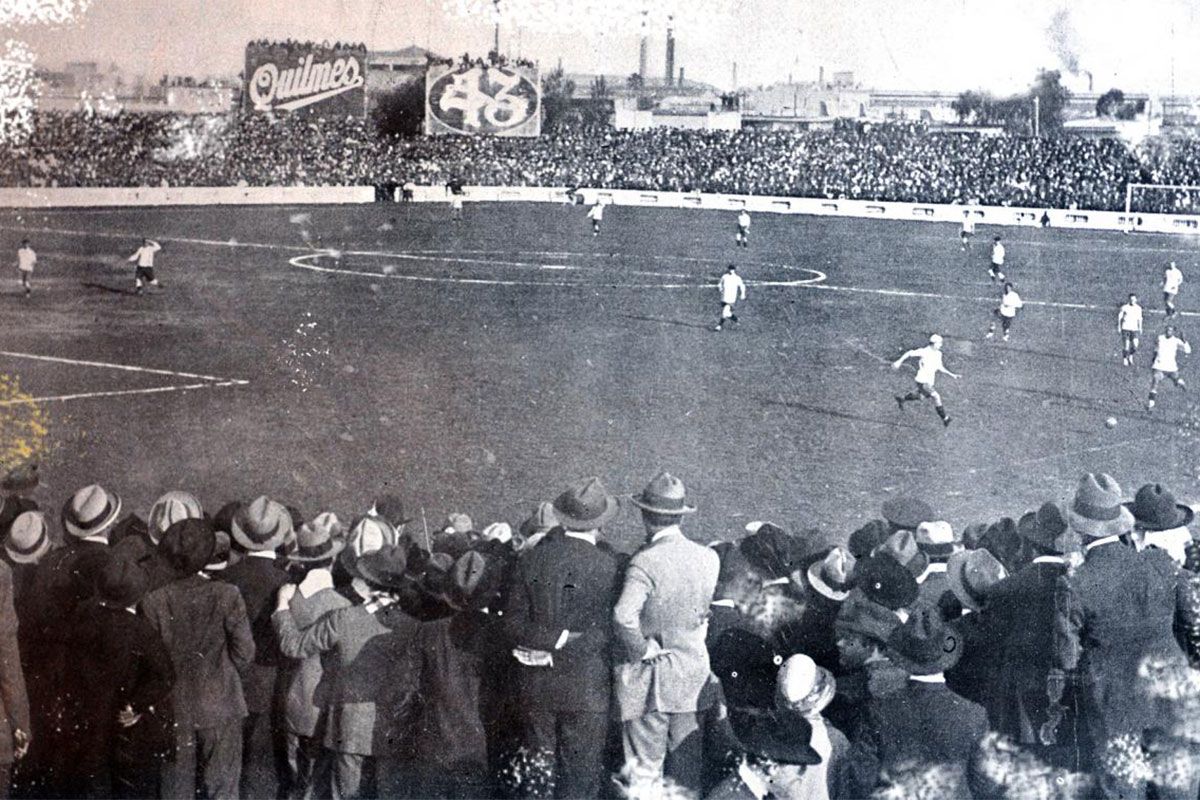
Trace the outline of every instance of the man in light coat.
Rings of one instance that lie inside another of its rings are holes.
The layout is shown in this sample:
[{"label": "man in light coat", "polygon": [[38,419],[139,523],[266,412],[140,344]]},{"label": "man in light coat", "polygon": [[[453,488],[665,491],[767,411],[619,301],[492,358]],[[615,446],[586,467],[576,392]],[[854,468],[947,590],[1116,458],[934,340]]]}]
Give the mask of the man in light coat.
[{"label": "man in light coat", "polygon": [[626,770],[634,781],[654,780],[662,776],[665,768],[671,777],[694,792],[700,788],[702,755],[699,714],[714,704],[710,666],[706,643],[708,616],[720,568],[717,553],[686,538],[679,525],[683,517],[696,511],[686,501],[684,483],[665,471],[656,476],[632,502],[641,509],[648,542],[632,557],[614,614],[615,632],[619,648],[615,692],[622,720]]}]

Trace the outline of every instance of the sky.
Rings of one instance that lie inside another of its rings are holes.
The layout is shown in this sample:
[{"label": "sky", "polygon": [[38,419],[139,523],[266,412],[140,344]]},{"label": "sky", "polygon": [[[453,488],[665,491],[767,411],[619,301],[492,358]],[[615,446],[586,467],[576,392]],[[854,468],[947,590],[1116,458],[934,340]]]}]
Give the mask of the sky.
[{"label": "sky", "polygon": [[[901,0],[674,0],[679,9],[676,60],[688,77],[731,89],[735,61],[740,88],[788,80],[813,80],[822,65],[826,71],[851,70],[863,86],[886,89],[984,90],[1004,94],[1026,88],[1039,68],[1075,70],[1067,85],[1081,91],[1088,87],[1083,71],[1092,72],[1096,92],[1115,87],[1154,94],[1200,94],[1200,3],[1190,0]],[[492,8],[492,0],[94,0],[76,22],[52,27],[29,25],[4,29],[2,37],[27,41],[48,68],[79,60],[115,63],[130,74],[237,75],[247,41],[261,37],[363,41],[372,49],[396,49],[414,43],[444,55],[483,54],[492,46],[492,20],[473,11]],[[637,71],[639,28],[632,16],[612,17],[612,9],[663,8],[673,0],[500,0],[513,16],[501,26],[501,50],[539,61],[546,69],[561,61],[568,72],[626,74]],[[649,34],[651,75],[662,75],[665,25],[654,24]]]}]

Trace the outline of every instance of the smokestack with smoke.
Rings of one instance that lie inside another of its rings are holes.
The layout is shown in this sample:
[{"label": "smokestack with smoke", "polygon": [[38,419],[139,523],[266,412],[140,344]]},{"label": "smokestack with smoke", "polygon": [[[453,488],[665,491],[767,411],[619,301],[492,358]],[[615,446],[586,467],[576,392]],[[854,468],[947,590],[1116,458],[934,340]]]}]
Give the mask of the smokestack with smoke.
[{"label": "smokestack with smoke", "polygon": [[1053,15],[1046,29],[1047,38],[1051,50],[1059,60],[1063,68],[1070,74],[1078,74],[1080,70],[1079,43],[1079,37],[1072,20],[1071,11],[1066,7],[1060,7]]}]

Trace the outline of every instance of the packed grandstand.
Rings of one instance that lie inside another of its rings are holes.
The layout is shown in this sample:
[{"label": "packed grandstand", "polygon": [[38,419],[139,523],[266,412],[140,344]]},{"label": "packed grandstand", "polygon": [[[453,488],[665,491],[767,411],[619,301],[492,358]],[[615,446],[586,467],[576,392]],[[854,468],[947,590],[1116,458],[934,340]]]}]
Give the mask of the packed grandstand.
[{"label": "packed grandstand", "polygon": [[[485,137],[378,137],[369,120],[251,115],[204,115],[40,113],[28,142],[0,151],[0,184],[8,186],[224,186],[439,184],[455,178],[468,185],[561,186],[1008,206],[1122,210],[1127,183],[1200,185],[1200,143],[1186,139],[1153,148],[1133,148],[1116,139],[996,137],[930,131],[916,124],[890,124],[801,132],[709,131],[662,129],[627,131],[590,127],[560,129],[536,138]],[[1183,192],[1152,195],[1139,211],[1192,212],[1194,195]]]}]

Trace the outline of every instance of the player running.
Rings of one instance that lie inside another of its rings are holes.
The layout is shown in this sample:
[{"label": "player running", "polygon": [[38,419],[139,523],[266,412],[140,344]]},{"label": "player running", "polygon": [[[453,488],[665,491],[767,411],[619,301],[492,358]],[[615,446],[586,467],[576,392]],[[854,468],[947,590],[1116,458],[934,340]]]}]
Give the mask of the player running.
[{"label": "player running", "polygon": [[1186,391],[1186,384],[1178,375],[1177,355],[1180,350],[1186,355],[1191,355],[1191,348],[1188,342],[1176,333],[1176,328],[1169,324],[1165,328],[1164,333],[1158,336],[1155,355],[1152,367],[1152,380],[1149,395],[1146,406],[1148,410],[1153,409],[1156,403],[1157,387],[1164,377],[1169,377],[1181,390]]},{"label": "player running", "polygon": [[1139,337],[1143,328],[1143,309],[1138,303],[1136,295],[1130,294],[1127,303],[1121,306],[1118,315],[1118,329],[1122,338],[1123,365],[1132,366],[1139,344]]},{"label": "player running", "polygon": [[28,239],[23,239],[17,253],[17,265],[21,283],[26,297],[31,296],[33,271],[37,260],[36,252],[31,247]]},{"label": "player running", "polygon": [[751,218],[747,210],[742,209],[737,218],[737,230],[735,236],[735,242],[737,246],[748,248],[748,242],[751,222]]},{"label": "player running", "polygon": [[1001,281],[1005,281],[1005,276],[1003,270],[1006,252],[1000,236],[996,235],[993,240],[993,244],[991,254],[991,265],[989,269],[989,274],[992,282]]},{"label": "player running", "polygon": [[970,241],[974,234],[976,229],[976,222],[970,211],[967,210],[963,212],[962,226],[960,231],[961,249],[965,252],[971,248]]},{"label": "player running", "polygon": [[[999,319],[1001,324],[1003,341],[1008,341],[1011,324],[1018,312],[1023,306],[1023,302],[1011,282],[1005,282],[1000,303],[993,313]],[[985,338],[990,339],[995,335],[996,324],[994,319],[990,325]]]},{"label": "player running", "polygon": [[1165,308],[1167,317],[1176,315],[1175,299],[1183,283],[1183,273],[1172,260],[1164,272],[1162,288]]},{"label": "player running", "polygon": [[154,269],[155,254],[162,248],[158,242],[144,237],[140,248],[126,260],[136,262],[135,277],[136,294],[140,296],[144,291],[145,283],[160,289],[160,285],[155,276]]},{"label": "player running", "polygon": [[599,234],[604,213],[604,202],[598,199],[589,210],[586,217],[591,220],[593,236],[598,236]]},{"label": "player running", "polygon": [[959,375],[944,368],[942,351],[943,337],[936,333],[931,335],[927,346],[907,351],[891,365],[897,371],[909,358],[915,358],[919,361],[915,379],[917,386],[916,390],[902,396],[896,394],[895,399],[902,411],[906,402],[918,400],[924,397],[931,398],[937,413],[947,428],[952,420],[945,410],[940,396],[933,386],[938,373],[957,379]]},{"label": "player running", "polygon": [[721,310],[719,318],[714,330],[718,332],[722,330],[724,321],[729,318],[733,323],[738,323],[738,317],[733,311],[733,306],[739,299],[744,300],[746,296],[746,287],[741,277],[737,275],[735,265],[730,264],[726,274],[722,275],[718,283],[718,287],[721,295]]}]

